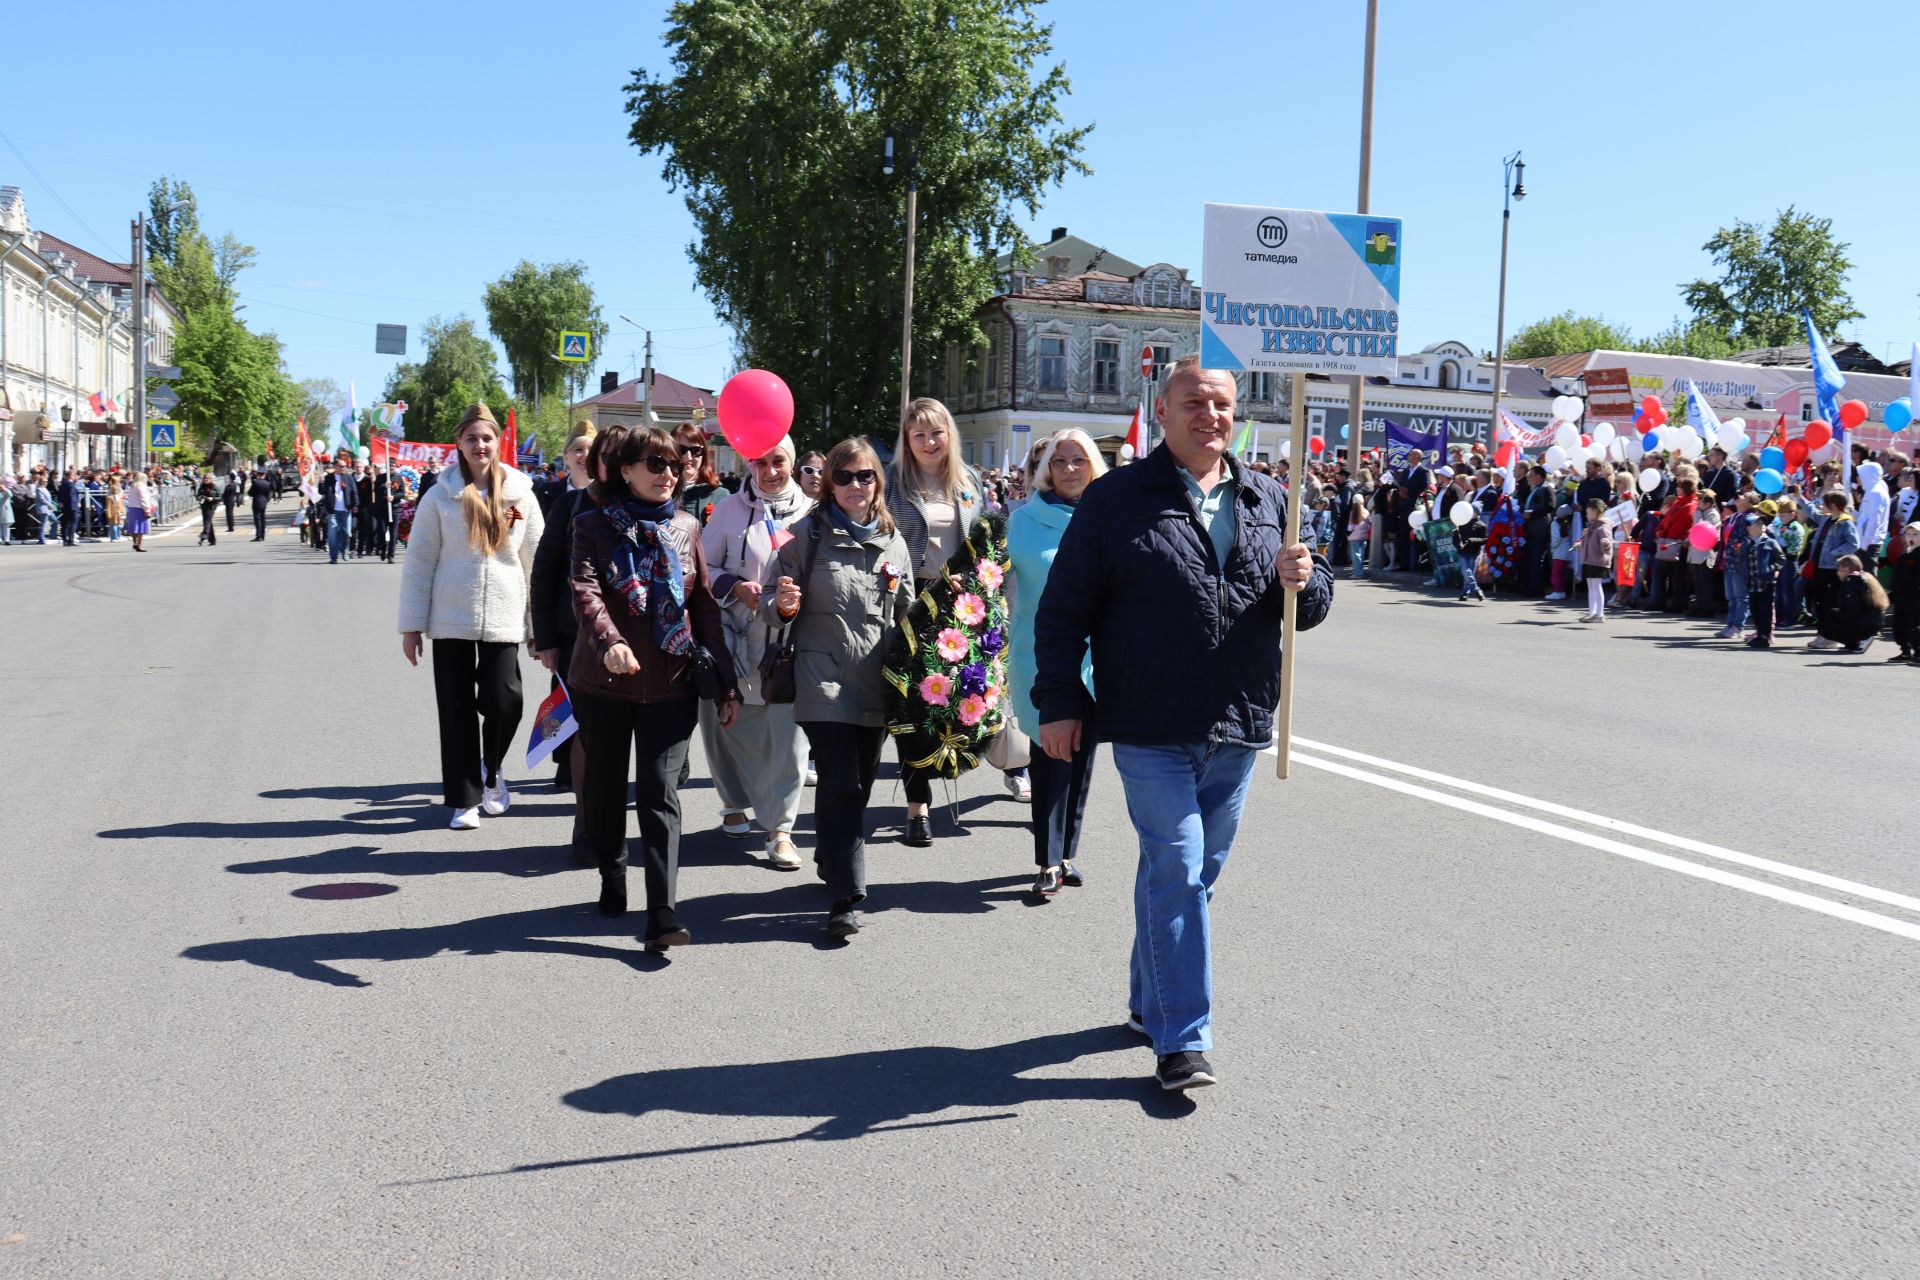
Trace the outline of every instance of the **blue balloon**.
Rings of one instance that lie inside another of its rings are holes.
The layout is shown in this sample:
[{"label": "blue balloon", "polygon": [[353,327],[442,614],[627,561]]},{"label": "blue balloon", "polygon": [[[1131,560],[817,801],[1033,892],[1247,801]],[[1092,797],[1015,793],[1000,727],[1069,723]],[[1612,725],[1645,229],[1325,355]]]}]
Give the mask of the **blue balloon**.
[{"label": "blue balloon", "polygon": [[1349,437],[1349,430],[1348,426],[1343,424],[1339,430],[1339,439],[1345,442]]},{"label": "blue balloon", "polygon": [[1777,471],[1783,471],[1786,463],[1786,459],[1783,449],[1776,447],[1768,447],[1760,453],[1759,460],[1762,468]]},{"label": "blue balloon", "polygon": [[1658,449],[1659,432],[1655,429],[1644,434],[1642,442],[1643,448],[1647,451],[1654,451]]},{"label": "blue balloon", "polygon": [[1904,397],[1892,401],[1887,405],[1884,415],[1885,424],[1890,432],[1900,432],[1912,423],[1914,417],[1911,399]]},{"label": "blue balloon", "polygon": [[1784,487],[1784,477],[1780,471],[1770,468],[1764,468],[1757,471],[1754,476],[1754,485],[1759,492],[1770,495],[1779,493]]}]

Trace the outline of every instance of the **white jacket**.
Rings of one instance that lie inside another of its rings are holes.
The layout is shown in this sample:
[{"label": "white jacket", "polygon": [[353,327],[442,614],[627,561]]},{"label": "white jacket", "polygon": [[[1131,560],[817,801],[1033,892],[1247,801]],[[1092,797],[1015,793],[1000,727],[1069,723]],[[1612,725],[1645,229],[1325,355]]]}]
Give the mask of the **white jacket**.
[{"label": "white jacket", "polygon": [[1861,548],[1877,553],[1888,534],[1890,495],[1883,478],[1884,470],[1877,462],[1863,462],[1857,469],[1856,475],[1862,490],[1862,498],[1856,516]]},{"label": "white jacket", "polygon": [[511,521],[507,541],[490,557],[472,549],[459,499],[466,486],[458,466],[449,467],[418,506],[403,562],[399,606],[399,631],[419,631],[434,639],[463,639],[497,643],[520,643],[530,635],[528,586],[535,550],[544,529],[544,519],[530,478],[514,468],[503,467],[503,502],[520,517]]}]

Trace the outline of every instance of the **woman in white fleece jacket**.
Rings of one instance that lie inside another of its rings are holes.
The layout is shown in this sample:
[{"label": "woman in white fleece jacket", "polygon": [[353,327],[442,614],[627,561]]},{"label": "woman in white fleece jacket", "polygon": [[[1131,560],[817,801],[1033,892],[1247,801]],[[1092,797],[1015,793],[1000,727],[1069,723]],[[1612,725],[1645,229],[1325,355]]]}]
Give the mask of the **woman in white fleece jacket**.
[{"label": "woman in white fleece jacket", "polygon": [[425,635],[431,637],[445,803],[454,809],[451,828],[474,829],[482,810],[491,815],[506,813],[510,800],[499,769],[516,736],[523,708],[518,646],[530,639],[528,581],[544,521],[530,478],[499,460],[500,429],[484,403],[469,407],[456,432],[458,460],[420,502],[414,518],[400,588],[399,625],[406,659],[417,666]]}]

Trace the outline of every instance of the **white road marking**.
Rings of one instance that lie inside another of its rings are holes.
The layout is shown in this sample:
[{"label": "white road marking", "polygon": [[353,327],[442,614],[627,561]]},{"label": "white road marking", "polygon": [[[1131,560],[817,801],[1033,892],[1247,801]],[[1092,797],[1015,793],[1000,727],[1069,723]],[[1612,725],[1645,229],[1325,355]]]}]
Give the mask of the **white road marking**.
[{"label": "white road marking", "polygon": [[1920,941],[1920,924],[1907,922],[1762,881],[1545,821],[1527,814],[1513,812],[1332,761],[1315,758],[1295,750],[1294,762],[1563,840],[1854,923],[1914,941]]},{"label": "white road marking", "polygon": [[1657,843],[1781,877],[1796,880],[1920,914],[1920,899],[1846,879],[1760,857],[1602,815],[1316,741],[1294,736],[1295,749],[1305,748],[1514,805],[1518,805],[1641,840]]}]

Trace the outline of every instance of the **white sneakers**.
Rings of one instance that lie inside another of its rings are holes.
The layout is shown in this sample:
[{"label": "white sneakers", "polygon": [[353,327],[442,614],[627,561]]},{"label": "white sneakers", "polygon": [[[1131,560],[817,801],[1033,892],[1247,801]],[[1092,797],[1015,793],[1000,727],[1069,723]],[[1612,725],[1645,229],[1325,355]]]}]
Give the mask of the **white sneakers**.
[{"label": "white sneakers", "polygon": [[481,807],[482,811],[490,816],[499,816],[505,814],[510,807],[510,796],[504,777],[497,777],[495,783],[489,786],[484,786]]},{"label": "white sneakers", "polygon": [[1022,803],[1030,803],[1032,798],[1031,784],[1027,775],[1023,773],[1016,775],[1010,774],[1004,776],[1005,785],[1011,797],[1016,801]]},{"label": "white sneakers", "polygon": [[1557,602],[1564,601],[1569,598],[1564,592],[1552,592],[1544,596],[1544,600],[1550,602]]},{"label": "white sneakers", "polygon": [[478,806],[461,809],[456,809],[449,824],[450,829],[457,830],[473,830],[480,827]]}]

